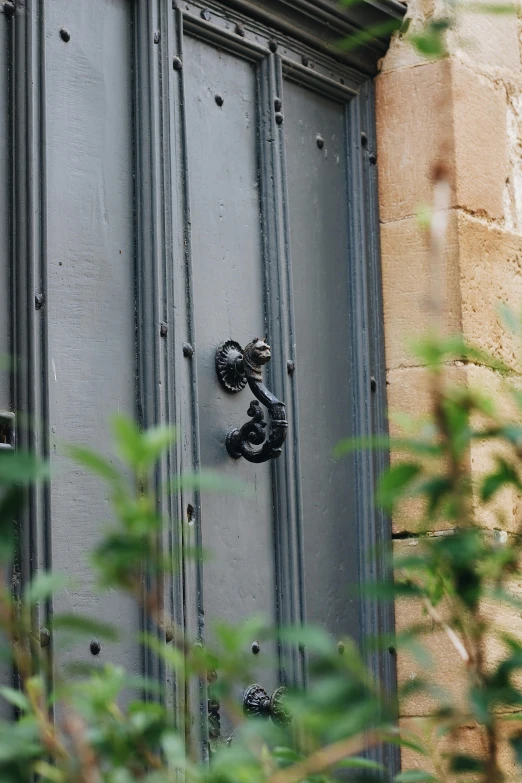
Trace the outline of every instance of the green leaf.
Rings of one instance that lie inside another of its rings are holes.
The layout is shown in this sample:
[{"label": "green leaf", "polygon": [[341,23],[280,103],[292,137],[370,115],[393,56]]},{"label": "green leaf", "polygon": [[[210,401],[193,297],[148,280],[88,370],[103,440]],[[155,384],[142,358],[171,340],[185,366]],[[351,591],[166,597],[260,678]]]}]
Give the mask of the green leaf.
[{"label": "green leaf", "polygon": [[506,461],[504,458],[496,457],[497,470],[487,475],[482,482],[480,490],[481,499],[485,502],[490,500],[503,486],[512,485],[518,489],[522,489],[521,483],[515,467]]},{"label": "green leaf", "polygon": [[345,768],[370,769],[380,771],[384,771],[383,765],[372,760],[361,757],[351,757],[346,759],[345,759],[335,765],[336,768]]},{"label": "green leaf", "polygon": [[21,691],[5,686],[0,686],[0,694],[6,701],[20,710],[26,712],[30,710],[30,705],[28,699]]},{"label": "green leaf", "polygon": [[517,15],[519,11],[519,7],[517,4],[509,3],[498,4],[494,3],[476,2],[470,2],[468,0],[464,7],[466,11],[474,13],[481,13],[491,15]]},{"label": "green leaf", "polygon": [[70,584],[70,579],[66,575],[55,572],[42,572],[38,574],[26,588],[25,593],[25,600],[29,605],[33,605],[39,602],[46,600],[56,593],[60,591]]},{"label": "green leaf", "polygon": [[432,774],[426,771],[420,770],[409,770],[400,773],[393,778],[394,783],[436,783],[436,777]]},{"label": "green leaf", "polygon": [[54,766],[44,761],[39,761],[33,764],[33,771],[43,780],[48,780],[54,783],[65,783],[65,777],[63,772]]},{"label": "green leaf", "polygon": [[522,731],[513,736],[509,739],[510,744],[513,749],[518,766],[522,767]]},{"label": "green leaf", "polygon": [[55,614],[52,619],[52,627],[57,630],[68,630],[77,633],[83,633],[90,636],[96,636],[107,640],[114,641],[118,640],[118,634],[113,626],[83,615],[69,614]]},{"label": "green leaf", "polygon": [[143,449],[140,430],[137,425],[128,417],[122,414],[116,414],[112,420],[112,427],[119,454],[126,463],[135,468],[141,461],[143,457]]},{"label": "green leaf", "polygon": [[393,466],[385,472],[381,478],[378,493],[378,499],[382,506],[386,508],[391,508],[394,504],[405,492],[405,491],[421,473],[421,467],[418,463],[410,462],[402,462]]},{"label": "green leaf", "polygon": [[429,478],[423,482],[419,483],[412,494],[419,496],[424,495],[427,499],[428,514],[432,515],[435,514],[442,501],[448,494],[452,487],[450,480],[444,476],[436,476]]},{"label": "green leaf", "polygon": [[445,41],[445,34],[447,30],[451,25],[450,20],[446,18],[435,20],[428,23],[420,33],[412,33],[409,37],[414,46],[420,53],[429,58],[439,58],[444,56],[447,52]]},{"label": "green leaf", "polygon": [[451,758],[450,765],[450,769],[455,772],[459,773],[472,772],[481,772],[484,768],[484,763],[480,759],[464,754],[456,754]]},{"label": "green leaf", "polygon": [[163,425],[146,429],[142,436],[142,440],[148,459],[152,464],[156,461],[166,449],[175,443],[177,439],[177,428],[173,426]]},{"label": "green leaf", "polygon": [[273,757],[281,761],[289,763],[294,763],[299,760],[300,757],[296,751],[291,748],[278,746],[273,749],[272,753]]},{"label": "green leaf", "polygon": [[68,446],[67,452],[71,458],[86,468],[91,472],[111,482],[119,481],[121,478],[119,473],[109,461],[96,452],[85,447],[75,446]]},{"label": "green leaf", "polygon": [[341,51],[346,52],[352,51],[369,42],[374,42],[375,40],[384,36],[388,36],[401,26],[401,20],[392,19],[363,29],[358,32],[353,34],[339,42],[337,46]]},{"label": "green leaf", "polygon": [[0,484],[4,484],[11,485],[15,484],[25,486],[32,484],[36,480],[49,476],[49,465],[28,453],[23,451],[8,451],[0,450]]},{"label": "green leaf", "polygon": [[21,487],[13,486],[6,490],[0,500],[0,562],[6,562],[12,557],[15,539],[15,517],[23,505],[24,491]]},{"label": "green leaf", "polygon": [[285,642],[297,645],[304,645],[308,652],[328,656],[335,652],[336,646],[331,636],[322,628],[310,625],[302,627],[285,627],[280,629],[280,639]]},{"label": "green leaf", "polygon": [[207,470],[202,470],[197,472],[184,473],[169,480],[168,485],[171,492],[178,493],[182,490],[197,490],[203,492],[214,492],[246,495],[252,493],[251,488],[239,479],[228,477],[217,471]]},{"label": "green leaf", "polygon": [[366,449],[382,450],[389,451],[391,441],[389,436],[373,436],[369,437],[355,437],[343,438],[337,443],[332,452],[332,456],[336,459],[343,457],[347,454]]}]

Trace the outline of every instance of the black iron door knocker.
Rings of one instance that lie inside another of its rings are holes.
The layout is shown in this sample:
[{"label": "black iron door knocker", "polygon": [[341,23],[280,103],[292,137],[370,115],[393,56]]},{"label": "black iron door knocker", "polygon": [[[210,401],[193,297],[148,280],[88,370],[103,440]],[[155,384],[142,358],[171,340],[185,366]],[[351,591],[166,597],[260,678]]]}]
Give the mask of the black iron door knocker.
[{"label": "black iron door knocker", "polygon": [[271,718],[273,722],[281,726],[288,726],[292,720],[292,716],[287,706],[286,701],[287,689],[283,686],[278,687],[270,697],[265,689],[258,684],[253,684],[244,692],[243,701],[243,710],[245,715],[249,717]]},{"label": "black iron door knocker", "polygon": [[[262,382],[262,368],[271,358],[270,346],[263,339],[254,338],[243,350],[237,341],[229,340],[219,346],[216,353],[216,371],[221,384],[230,393],[238,393],[248,384],[257,399],[252,401],[247,411],[251,419],[240,428],[234,428],[227,433],[226,446],[228,453],[236,459],[242,456],[247,460],[254,463],[261,463],[280,456],[287,433],[287,425],[285,406]],[[260,402],[268,408],[269,425],[268,436],[266,431],[267,425]]]}]

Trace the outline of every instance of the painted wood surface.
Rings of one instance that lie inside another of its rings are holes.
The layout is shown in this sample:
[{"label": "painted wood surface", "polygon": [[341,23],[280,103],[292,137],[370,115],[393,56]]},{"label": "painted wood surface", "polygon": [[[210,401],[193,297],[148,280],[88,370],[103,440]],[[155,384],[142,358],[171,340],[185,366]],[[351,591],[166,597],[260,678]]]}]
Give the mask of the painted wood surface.
[{"label": "painted wood surface", "polygon": [[[110,415],[118,411],[135,417],[135,295],[134,276],[132,67],[131,6],[126,0],[99,0],[77,4],[56,0],[46,4],[46,127],[48,224],[47,231],[47,287],[49,415],[51,464],[55,473],[51,491],[52,567],[71,575],[72,586],[55,600],[55,611],[80,612],[115,623],[123,638],[115,648],[102,646],[99,661],[113,660],[135,672],[139,667],[139,653],[133,636],[138,624],[137,609],[126,599],[114,593],[95,592],[89,556],[101,526],[108,524],[109,507],[99,482],[61,456],[67,443],[82,443],[107,456],[111,454]],[[89,657],[89,640],[84,641],[85,651],[78,647],[61,651],[59,661],[65,663],[73,656]],[[58,33],[63,26],[71,33],[68,43]]]},{"label": "painted wood surface", "polygon": [[[18,354],[31,360],[14,385],[16,409],[39,420],[39,431],[21,432],[21,441],[50,458],[54,471],[50,490],[35,488],[24,520],[23,575],[51,566],[72,575],[73,586],[38,614],[42,625],[51,611],[79,611],[116,624],[123,635],[118,645],[102,645],[100,656],[162,680],[167,704],[190,726],[196,742],[206,743],[204,688],[181,693],[153,656],[143,655],[134,637],[144,623],[137,609],[119,594],[97,592],[86,558],[110,512],[103,488],[64,458],[64,443],[81,443],[110,454],[109,418],[114,410],[136,416],[143,425],[171,422],[179,427],[180,439],[160,464],[158,479],[205,467],[242,482],[247,492],[205,494],[186,488],[176,498],[162,492],[159,503],[166,520],[161,542],[172,557],[173,573],[165,578],[165,606],[192,637],[211,641],[214,621],[236,622],[260,613],[269,625],[314,620],[338,636],[349,633],[360,639],[375,628],[377,614],[352,589],[367,571],[364,552],[388,534],[386,520],[376,516],[371,497],[375,464],[367,454],[336,464],[330,456],[337,439],[348,434],[365,435],[383,425],[384,384],[378,320],[369,322],[370,306],[377,299],[376,179],[360,132],[372,138],[371,92],[364,71],[327,55],[319,23],[315,39],[295,11],[296,35],[288,35],[288,6],[279,18],[273,2],[261,12],[259,2],[186,2],[175,8],[164,0],[95,0],[89,3],[29,0],[10,31],[18,63],[24,66],[20,90],[12,100],[18,137],[10,142],[17,225],[11,228],[10,262],[0,266],[0,341],[8,334],[4,288],[10,267],[14,276],[14,344]],[[255,336],[268,337],[273,359],[265,374],[269,387],[287,403],[289,433],[282,457],[274,464],[255,465],[229,457],[223,444],[228,429],[245,423],[251,392],[230,395],[218,384],[214,364],[216,345],[231,337],[244,345]],[[278,683],[306,680],[304,651],[266,643],[257,657],[259,680],[269,691]],[[88,641],[63,647],[54,639],[55,666],[92,658]],[[202,565],[183,556],[194,543],[210,553]],[[0,183],[10,183],[4,148],[0,152]],[[379,659],[371,664],[390,682],[394,672]],[[371,400],[370,375],[377,376],[380,397]],[[0,85],[0,136],[6,98]],[[34,310],[34,292],[43,293],[43,306]],[[0,196],[0,221],[9,213]],[[322,13],[334,13],[330,3],[321,3]]]},{"label": "painted wood surface", "polygon": [[358,555],[355,540],[353,465],[348,460],[335,461],[331,453],[340,438],[352,435],[352,375],[354,371],[347,348],[350,342],[349,303],[350,264],[354,262],[348,253],[347,164],[345,105],[286,80],[284,87],[285,129],[291,260],[295,317],[296,365],[300,427],[298,432],[303,500],[302,514],[306,613],[307,622],[323,624],[333,634],[359,636],[360,627],[357,610]]},{"label": "painted wood surface", "polygon": [[[7,368],[11,358],[11,327],[9,257],[9,205],[10,201],[9,182],[9,129],[8,98],[9,80],[4,78],[0,84],[0,411],[12,411],[12,405],[9,372]],[[0,18],[0,71],[4,74],[8,74],[9,62],[9,19]],[[10,683],[11,677],[9,666],[2,660],[0,664],[0,683]],[[4,717],[10,712],[3,699],[0,705],[0,718]],[[0,632],[0,646],[3,640]]]}]

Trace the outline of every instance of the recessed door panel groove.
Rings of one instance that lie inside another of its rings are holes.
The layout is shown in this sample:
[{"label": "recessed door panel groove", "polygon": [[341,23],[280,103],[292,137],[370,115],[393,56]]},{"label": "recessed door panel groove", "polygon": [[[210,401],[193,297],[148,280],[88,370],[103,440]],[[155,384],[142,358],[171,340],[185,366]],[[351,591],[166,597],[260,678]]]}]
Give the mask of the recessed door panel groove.
[{"label": "recessed door panel groove", "polygon": [[348,220],[346,182],[345,106],[286,80],[284,86],[286,167],[295,325],[296,356],[300,426],[299,441],[303,502],[303,528],[306,616],[309,622],[319,623],[335,634],[358,636],[357,597],[353,592],[358,582],[357,553],[353,544],[356,528],[353,512],[353,472],[349,460],[337,464],[332,457],[332,451],[340,437],[351,435],[352,373],[350,358],[349,289]]}]

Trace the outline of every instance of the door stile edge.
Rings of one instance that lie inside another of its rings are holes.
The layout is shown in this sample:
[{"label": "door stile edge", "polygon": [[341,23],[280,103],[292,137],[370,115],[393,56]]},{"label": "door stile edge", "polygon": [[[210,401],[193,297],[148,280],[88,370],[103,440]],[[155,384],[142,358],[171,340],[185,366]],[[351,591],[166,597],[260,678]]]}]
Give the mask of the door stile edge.
[{"label": "door stile edge", "polygon": [[[275,509],[276,555],[279,622],[282,626],[301,626],[304,619],[303,558],[301,527],[302,522],[301,507],[299,455],[297,444],[298,420],[298,402],[295,369],[295,346],[290,251],[289,222],[288,218],[285,161],[284,99],[282,58],[278,55],[268,57],[268,94],[261,104],[267,108],[265,119],[265,156],[268,167],[264,181],[273,183],[268,194],[267,234],[271,231],[270,246],[266,249],[268,265],[272,279],[270,311],[277,330],[277,342],[282,356],[272,369],[275,388],[280,390],[289,412],[289,437],[281,458],[272,464],[273,485],[282,489],[277,495],[282,499]],[[284,643],[280,645],[280,681],[295,686],[303,685],[305,673],[303,647]],[[284,117],[280,125],[274,121],[278,110]],[[277,100],[281,103],[280,108],[274,104]]]},{"label": "door stile edge", "polygon": [[[177,410],[176,422],[179,433],[176,475],[191,474],[198,475],[200,469],[198,395],[195,353],[197,349],[194,321],[190,202],[183,60],[184,14],[173,5],[168,17],[168,76],[165,80],[166,100],[168,104],[168,119],[170,130],[170,177],[172,210],[169,229],[172,242],[169,313],[172,319],[173,335],[169,355],[172,378],[170,399],[173,410]],[[176,529],[177,534],[181,616],[177,619],[190,643],[204,643],[203,573],[201,561],[197,554],[202,550],[201,516],[202,512],[202,499],[197,487],[182,486],[178,494]],[[180,728],[184,727],[186,743],[193,757],[208,756],[207,683],[200,678],[200,682],[186,681],[178,699],[178,717]]]},{"label": "door stile edge", "polygon": [[[364,165],[364,188],[367,247],[370,352],[372,364],[372,374],[375,380],[375,390],[372,394],[372,435],[388,435],[385,350],[380,245],[380,232],[378,190],[378,169],[370,157],[377,150],[374,82],[368,79],[361,91],[361,117],[368,140],[368,145]],[[376,506],[374,512],[374,533],[378,550],[377,555],[374,559],[374,581],[385,582],[394,579],[390,561],[392,538],[391,518]],[[378,656],[376,663],[379,677],[389,698],[392,714],[398,715],[396,700],[397,690],[396,658],[394,646],[390,646]],[[390,639],[395,632],[395,615],[393,602],[376,602],[376,624],[379,632]],[[396,774],[400,771],[400,749],[395,745],[388,745],[383,748],[383,763]],[[389,453],[384,450],[373,450],[375,483],[389,464]]]},{"label": "door stile edge", "polygon": [[[163,478],[164,519],[166,523],[162,539],[163,552],[168,555],[171,571],[165,579],[163,596],[164,606],[165,641],[169,643],[172,625],[182,629],[184,622],[182,587],[181,523],[182,517],[180,494],[174,492],[170,482],[181,472],[179,410],[176,391],[178,384],[176,372],[176,340],[177,330],[174,321],[175,308],[173,304],[173,215],[174,193],[177,189],[171,175],[170,75],[172,58],[172,49],[170,32],[171,10],[168,4],[159,0],[157,4],[157,16],[152,33],[153,49],[156,53],[159,105],[159,118],[161,139],[160,156],[161,184],[161,200],[162,258],[161,274],[162,294],[159,316],[160,323],[155,325],[159,331],[161,345],[160,354],[164,412],[163,424],[176,427],[177,434],[176,441],[169,449],[165,459]],[[183,726],[184,704],[184,689],[179,686],[174,672],[165,668],[166,699],[178,726]]]},{"label": "door stile edge", "polygon": [[[161,327],[165,310],[165,222],[163,217],[164,191],[163,164],[164,139],[162,119],[161,73],[162,63],[160,53],[154,42],[154,35],[159,26],[160,1],[136,0],[134,9],[135,89],[136,155],[135,202],[136,230],[135,249],[137,364],[137,409],[139,425],[145,428],[167,423],[166,406],[167,381],[164,370],[164,355],[166,347],[162,342]],[[155,472],[154,481],[157,498],[157,510],[164,520],[169,518],[169,500],[167,487],[169,455],[161,459]],[[144,677],[165,683],[166,673],[162,660],[143,644],[142,649],[142,666]],[[168,576],[160,586],[148,580],[143,586],[143,604],[151,602],[158,607],[160,616],[166,612]],[[141,611],[141,630],[156,637],[159,642],[165,643],[165,629],[150,619],[149,613]],[[163,552],[168,544],[168,529],[158,535],[158,553]],[[171,707],[171,693],[166,689],[163,699]]]},{"label": "door stile edge", "polygon": [[[380,284],[379,265],[377,180],[374,169],[375,130],[371,110],[372,93],[371,86],[363,88],[358,96],[348,104],[346,116],[349,204],[349,222],[351,230],[351,293],[350,312],[352,325],[353,437],[370,438],[379,431],[385,431],[385,389],[383,359],[382,306],[378,289]],[[383,461],[377,462],[373,449],[362,449],[354,451],[355,498],[355,511],[357,528],[358,582],[362,585],[382,580],[386,572],[386,554],[382,549],[391,542],[391,533],[387,528],[385,519],[376,508],[374,497],[376,482],[376,468],[382,469]],[[389,610],[378,600],[361,593],[359,599],[361,622],[361,648],[367,664],[375,679],[389,694],[395,688],[395,680],[390,653],[365,649],[365,639],[376,639],[391,628]],[[369,751],[369,756],[382,764],[388,772],[399,771],[397,749],[388,745],[381,745]],[[378,381],[377,392],[372,392],[372,378]],[[364,146],[361,139],[363,131],[367,136],[368,144]]]},{"label": "door stile edge", "polygon": [[[10,131],[12,140],[11,170],[13,203],[11,247],[13,324],[12,352],[14,359],[13,382],[13,402],[17,419],[16,436],[17,446],[44,460],[49,458],[47,314],[46,302],[47,286],[45,114],[45,97],[44,6],[36,0],[27,0],[12,17],[12,66],[11,70],[12,122]],[[50,486],[40,481],[27,490],[26,505],[18,518],[20,540],[13,582],[18,589],[40,571],[51,569]],[[45,626],[52,611],[52,599],[34,609],[33,621],[36,630]],[[49,660],[52,655],[52,639],[48,649]]]}]

